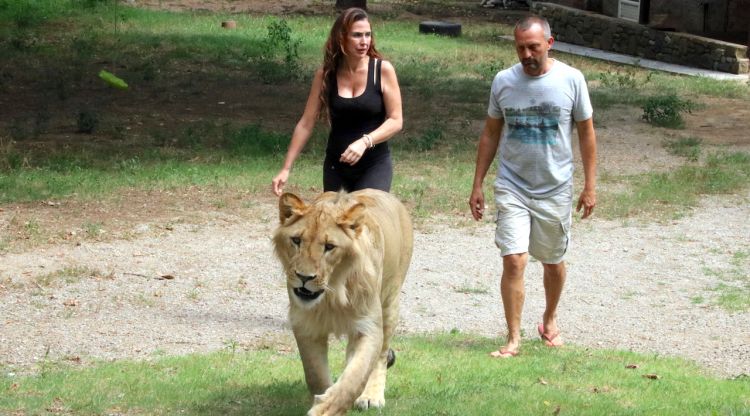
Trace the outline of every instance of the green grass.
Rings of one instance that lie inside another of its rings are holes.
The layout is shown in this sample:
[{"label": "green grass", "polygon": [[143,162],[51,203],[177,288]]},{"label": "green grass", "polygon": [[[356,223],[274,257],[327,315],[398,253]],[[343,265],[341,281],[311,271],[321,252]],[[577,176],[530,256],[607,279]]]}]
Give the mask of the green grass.
[{"label": "green grass", "polygon": [[733,253],[728,266],[721,268],[705,268],[703,272],[709,276],[714,276],[721,282],[711,289],[714,293],[716,299],[714,303],[731,313],[736,312],[745,312],[750,310],[750,272],[750,253],[741,250]]},{"label": "green grass", "polygon": [[[665,218],[678,217],[697,205],[701,196],[729,193],[739,189],[746,189],[750,183],[750,154],[741,152],[717,153],[708,155],[705,165],[686,165],[669,172],[642,174],[621,179],[630,187],[627,191],[604,196],[601,213],[610,218],[625,218],[647,213]],[[606,178],[607,181],[614,182],[618,179]]]},{"label": "green grass", "polygon": [[[397,353],[397,363],[389,372],[385,409],[352,414],[413,415],[528,415],[532,414],[623,415],[673,415],[696,414],[741,415],[750,412],[750,379],[721,380],[704,374],[693,364],[679,359],[604,350],[594,351],[568,346],[560,350],[550,350],[537,341],[526,342],[519,357],[506,360],[490,359],[487,353],[497,347],[497,340],[461,334],[395,338],[393,345]],[[27,414],[64,414],[235,415],[281,415],[304,414],[310,404],[298,354],[281,349],[238,353],[229,341],[224,351],[211,354],[176,357],[155,357],[149,361],[100,363],[80,369],[69,364],[45,362],[44,371],[32,376],[0,376],[0,412]],[[334,341],[331,359],[334,374],[340,374],[343,357],[343,344]]]}]

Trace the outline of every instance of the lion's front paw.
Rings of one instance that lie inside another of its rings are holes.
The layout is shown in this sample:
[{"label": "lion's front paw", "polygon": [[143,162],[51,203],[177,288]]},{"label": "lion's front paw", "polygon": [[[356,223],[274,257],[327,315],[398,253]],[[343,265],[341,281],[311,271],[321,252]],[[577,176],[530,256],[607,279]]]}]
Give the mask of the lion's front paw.
[{"label": "lion's front paw", "polygon": [[385,406],[385,400],[384,395],[381,394],[380,397],[370,397],[363,394],[355,401],[355,405],[359,408],[363,410],[367,410],[369,408],[381,408]]},{"label": "lion's front paw", "polygon": [[343,409],[336,405],[332,399],[332,395],[325,393],[321,395],[315,395],[314,398],[313,407],[308,411],[307,416],[338,416],[346,414],[346,409]]}]

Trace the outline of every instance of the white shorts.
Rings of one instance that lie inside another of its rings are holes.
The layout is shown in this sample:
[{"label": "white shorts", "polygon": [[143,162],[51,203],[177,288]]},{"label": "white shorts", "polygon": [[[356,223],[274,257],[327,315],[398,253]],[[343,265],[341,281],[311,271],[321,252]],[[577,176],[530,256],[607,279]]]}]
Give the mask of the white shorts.
[{"label": "white shorts", "polygon": [[544,264],[557,264],[562,262],[569,246],[572,217],[572,186],[550,198],[536,199],[523,196],[505,189],[495,189],[495,201],[497,209],[495,243],[501,251],[502,256],[514,254],[528,253]]}]

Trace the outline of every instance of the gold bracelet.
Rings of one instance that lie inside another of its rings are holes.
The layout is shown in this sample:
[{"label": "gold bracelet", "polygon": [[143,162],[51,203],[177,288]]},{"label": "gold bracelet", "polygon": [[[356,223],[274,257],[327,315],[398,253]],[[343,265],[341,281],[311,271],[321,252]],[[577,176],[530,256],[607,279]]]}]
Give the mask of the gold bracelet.
[{"label": "gold bracelet", "polygon": [[368,134],[364,134],[363,136],[366,140],[367,147],[371,149],[372,148],[374,147],[374,143],[372,137]]}]

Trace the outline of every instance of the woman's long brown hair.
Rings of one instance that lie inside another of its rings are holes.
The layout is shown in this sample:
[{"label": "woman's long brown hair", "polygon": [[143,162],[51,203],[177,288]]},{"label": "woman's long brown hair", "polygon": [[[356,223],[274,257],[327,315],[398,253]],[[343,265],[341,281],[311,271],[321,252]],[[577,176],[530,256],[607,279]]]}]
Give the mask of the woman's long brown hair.
[{"label": "woman's long brown hair", "polygon": [[[324,111],[321,115],[325,114],[330,123],[330,114],[328,104],[330,80],[335,78],[336,71],[343,60],[345,55],[343,46],[346,37],[350,29],[355,22],[363,20],[369,20],[367,13],[363,9],[357,8],[349,8],[342,12],[335,21],[332,27],[324,49],[323,72],[322,87],[319,99],[321,106]],[[375,37],[372,33],[370,45],[366,54],[372,58],[382,59],[381,54],[377,50],[375,46]]]}]

